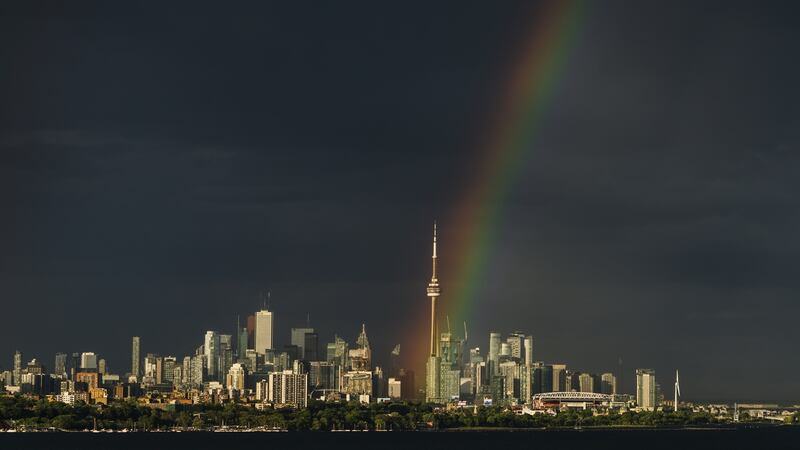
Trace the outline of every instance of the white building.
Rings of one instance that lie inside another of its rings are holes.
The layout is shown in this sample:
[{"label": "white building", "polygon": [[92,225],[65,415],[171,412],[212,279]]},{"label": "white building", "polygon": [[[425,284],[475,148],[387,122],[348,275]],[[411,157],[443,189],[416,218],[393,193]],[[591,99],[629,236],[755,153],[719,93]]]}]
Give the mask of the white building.
[{"label": "white building", "polygon": [[524,353],[525,357],[524,360],[524,364],[529,366],[533,365],[534,361],[533,356],[533,336],[526,336],[524,340]]},{"label": "white building", "polygon": [[207,374],[210,379],[216,379],[218,370],[219,357],[220,341],[219,335],[214,331],[207,331],[205,335],[204,344],[205,365],[207,369]]},{"label": "white building", "polygon": [[402,387],[401,380],[393,378],[389,378],[388,383],[388,397],[394,399],[399,399],[402,397],[401,392]]},{"label": "white building", "polygon": [[226,386],[229,390],[238,390],[240,391],[244,389],[245,385],[246,370],[245,370],[244,366],[238,363],[234,363],[229,370],[227,375]]},{"label": "white building", "polygon": [[601,393],[614,395],[617,394],[617,381],[616,376],[612,373],[603,373],[601,376]]},{"label": "white building", "polygon": [[498,368],[501,345],[500,338],[501,340],[501,333],[491,332],[490,335],[489,349],[487,362],[489,362],[490,370],[492,374],[498,374]]},{"label": "white building", "polygon": [[273,312],[266,310],[262,310],[257,312],[256,311],[255,336],[255,349],[258,355],[265,355],[266,350],[274,349],[273,344]]},{"label": "white building", "polygon": [[262,379],[256,382],[256,400],[261,401],[269,401],[269,380]]},{"label": "white building", "polygon": [[92,352],[83,352],[81,355],[81,364],[80,369],[98,369],[97,362],[97,355]]},{"label": "white building", "polygon": [[652,369],[636,369],[637,390],[636,399],[638,406],[646,410],[653,410],[656,406],[656,386],[655,371]]}]

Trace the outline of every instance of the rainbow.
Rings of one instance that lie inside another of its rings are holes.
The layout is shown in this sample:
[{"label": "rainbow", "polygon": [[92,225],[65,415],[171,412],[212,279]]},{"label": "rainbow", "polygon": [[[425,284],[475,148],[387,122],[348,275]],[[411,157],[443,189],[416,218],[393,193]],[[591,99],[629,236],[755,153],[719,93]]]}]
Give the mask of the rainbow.
[{"label": "rainbow", "polygon": [[[503,215],[505,200],[527,159],[533,151],[537,135],[551,99],[562,68],[582,23],[586,8],[582,0],[549,1],[535,11],[535,20],[512,68],[508,82],[501,87],[501,101],[487,134],[488,140],[480,149],[479,172],[457,205],[452,216],[441,223],[441,252],[444,256],[440,261],[443,274],[440,278],[443,288],[439,319],[443,323],[446,313],[454,325],[454,331],[460,335],[460,326],[474,308],[477,295]],[[418,333],[424,338],[414,347],[415,361],[423,361],[427,353],[427,331]],[[429,315],[429,306],[426,302],[420,310]],[[428,324],[430,319],[426,317],[421,323]]]}]

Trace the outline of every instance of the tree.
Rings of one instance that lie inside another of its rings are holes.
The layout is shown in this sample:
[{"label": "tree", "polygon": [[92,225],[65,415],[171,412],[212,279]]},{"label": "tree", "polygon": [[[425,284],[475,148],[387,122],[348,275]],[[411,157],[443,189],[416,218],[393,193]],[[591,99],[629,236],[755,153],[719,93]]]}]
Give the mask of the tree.
[{"label": "tree", "polygon": [[185,411],[183,411],[178,414],[176,421],[176,424],[180,427],[185,429],[186,428],[191,424],[192,420],[192,419],[189,413]]},{"label": "tree", "polygon": [[197,429],[202,429],[206,426],[203,420],[200,415],[198,415],[192,420],[191,424],[192,428]]}]

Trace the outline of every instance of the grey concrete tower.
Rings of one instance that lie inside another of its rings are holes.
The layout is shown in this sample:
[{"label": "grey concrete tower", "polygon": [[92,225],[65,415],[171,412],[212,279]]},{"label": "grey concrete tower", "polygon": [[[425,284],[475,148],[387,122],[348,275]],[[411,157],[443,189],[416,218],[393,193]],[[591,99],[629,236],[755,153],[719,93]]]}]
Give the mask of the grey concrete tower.
[{"label": "grey concrete tower", "polygon": [[427,288],[427,295],[431,300],[431,317],[430,340],[430,356],[438,356],[437,333],[437,301],[441,291],[439,286],[436,269],[437,267],[437,225],[434,221],[433,234],[432,269],[432,277]]}]

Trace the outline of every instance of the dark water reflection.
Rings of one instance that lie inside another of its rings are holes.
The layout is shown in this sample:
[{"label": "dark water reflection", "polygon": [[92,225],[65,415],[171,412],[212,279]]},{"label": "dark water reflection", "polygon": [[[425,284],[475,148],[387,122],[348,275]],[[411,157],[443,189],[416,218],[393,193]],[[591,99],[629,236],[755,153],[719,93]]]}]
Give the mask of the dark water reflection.
[{"label": "dark water reflection", "polygon": [[125,434],[87,433],[0,433],[0,449],[78,449],[83,450],[128,448],[142,450],[169,448],[198,450],[207,449],[317,449],[321,450],[342,449],[440,449],[487,450],[496,448],[513,449],[584,449],[591,450],[636,448],[645,450],[658,449],[680,450],[685,449],[800,449],[800,427],[782,427],[716,430],[621,430],[503,431],[368,433],[132,433]]}]

